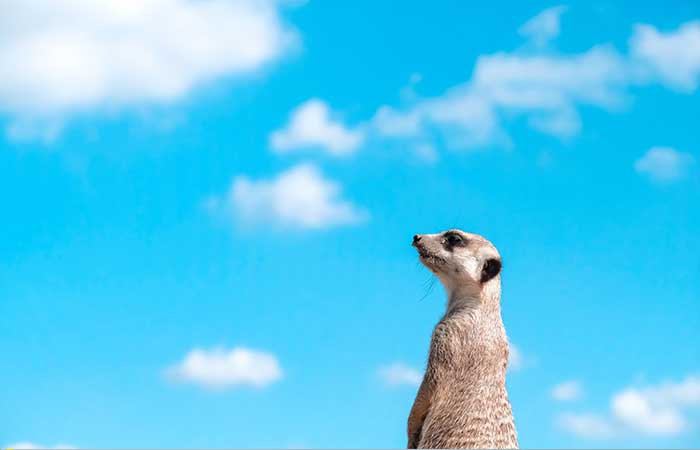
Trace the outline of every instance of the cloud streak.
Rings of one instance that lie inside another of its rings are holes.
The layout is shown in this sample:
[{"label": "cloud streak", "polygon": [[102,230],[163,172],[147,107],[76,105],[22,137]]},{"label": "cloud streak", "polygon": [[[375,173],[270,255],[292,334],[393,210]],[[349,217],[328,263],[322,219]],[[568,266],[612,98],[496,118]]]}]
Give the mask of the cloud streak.
[{"label": "cloud streak", "polygon": [[291,113],[289,122],[284,128],[271,133],[269,140],[270,146],[276,153],[287,153],[307,149],[319,149],[333,156],[345,156],[354,152],[364,141],[364,133],[360,128],[350,129],[338,120],[334,118],[329,106],[322,100],[314,98],[307,101],[299,106]]},{"label": "cloud streak", "polygon": [[558,401],[565,402],[575,401],[580,399],[583,395],[583,388],[580,382],[575,380],[563,382],[557,385],[552,388],[551,393],[552,398]]},{"label": "cloud streak", "polygon": [[60,450],[73,450],[78,448],[72,445],[64,444],[60,443],[54,446],[48,446],[28,441],[21,441],[6,446],[5,448],[17,450],[37,450],[41,449]]},{"label": "cloud streak", "polygon": [[532,41],[536,45],[542,47],[547,45],[550,41],[558,36],[560,32],[560,23],[561,15],[565,12],[567,8],[563,6],[557,6],[546,9],[534,17],[529,20],[519,28],[518,32]]},{"label": "cloud streak", "polygon": [[700,21],[696,20],[681,25],[677,30],[665,33],[661,32],[651,25],[638,24],[630,41],[632,55],[646,66],[650,72],[668,86],[679,91],[690,92],[695,91],[700,83]]},{"label": "cloud streak", "polygon": [[653,147],[634,163],[634,167],[637,172],[642,175],[649,178],[653,182],[663,184],[671,183],[683,179],[695,164],[695,159],[691,154],[678,151],[669,147]]},{"label": "cloud streak", "polygon": [[379,376],[386,386],[392,387],[405,386],[417,386],[421,383],[423,376],[421,372],[402,363],[393,363],[379,368],[378,373]]},{"label": "cloud streak", "polygon": [[450,148],[510,147],[513,143],[505,125],[522,116],[531,129],[564,140],[570,139],[580,133],[583,126],[579,111],[581,106],[591,106],[610,111],[622,110],[631,98],[630,88],[657,83],[671,89],[691,93],[697,89],[700,78],[700,21],[688,22],[671,31],[662,32],[650,25],[637,24],[631,37],[629,53],[624,55],[608,44],[595,45],[583,53],[566,54],[544,51],[540,48],[559,33],[559,17],[565,9],[558,7],[544,11],[520,28],[520,32],[542,44],[511,52],[501,52],[479,56],[470,78],[445,90],[442,95],[425,98],[416,97],[399,107],[384,105],[379,107],[371,121],[373,133],[382,138],[421,141],[438,132]]},{"label": "cloud streak", "polygon": [[55,124],[76,113],[154,103],[167,104],[185,97],[197,86],[225,76],[249,76],[289,52],[299,40],[297,33],[281,21],[278,2],[271,0],[200,0],[143,0],[136,2],[113,0],[87,1],[57,0],[10,0],[3,3],[3,13],[0,19],[0,110],[21,123],[26,135],[28,127],[43,122]]},{"label": "cloud streak", "polygon": [[270,385],[280,380],[283,374],[280,364],[276,356],[270,353],[241,347],[231,349],[217,348],[208,350],[196,348],[190,351],[182,361],[165,370],[166,377],[170,380],[177,383],[188,383],[211,389],[225,389],[237,387],[251,387],[262,388]]},{"label": "cloud streak", "polygon": [[679,382],[667,382],[655,386],[639,387],[628,387],[616,393],[611,397],[609,410],[607,414],[585,412],[581,413],[566,412],[559,416],[558,423],[565,430],[580,437],[592,439],[601,439],[616,438],[636,434],[651,436],[677,436],[689,430],[689,421],[686,415],[687,411],[700,408],[700,377],[691,375]]},{"label": "cloud streak", "polygon": [[209,199],[207,205],[212,212],[225,214],[231,216],[238,222],[244,225],[257,225],[266,224],[281,228],[302,229],[320,229],[340,226],[355,225],[368,219],[368,212],[341,198],[342,189],[340,184],[325,177],[314,164],[303,163],[293,167],[271,179],[254,180],[246,176],[235,177],[226,195]]},{"label": "cloud streak", "polygon": [[398,110],[388,106],[381,107],[375,116],[374,125],[379,134],[386,137],[414,138],[424,136],[432,129],[437,129],[445,136],[449,146],[457,148],[481,147],[495,144],[505,146],[510,145],[510,139],[503,126],[507,117],[524,116],[532,129],[564,139],[572,137],[580,131],[581,123],[577,106],[583,104],[614,110],[625,102],[625,90],[631,75],[623,57],[610,46],[599,46],[579,55],[542,55],[507,53],[499,53],[478,57],[471,80],[447,90],[443,95],[430,99],[422,99],[407,109]]},{"label": "cloud streak", "polygon": [[520,371],[526,367],[526,359],[521,351],[518,347],[511,343],[509,345],[509,357],[508,361],[507,370],[510,372]]}]

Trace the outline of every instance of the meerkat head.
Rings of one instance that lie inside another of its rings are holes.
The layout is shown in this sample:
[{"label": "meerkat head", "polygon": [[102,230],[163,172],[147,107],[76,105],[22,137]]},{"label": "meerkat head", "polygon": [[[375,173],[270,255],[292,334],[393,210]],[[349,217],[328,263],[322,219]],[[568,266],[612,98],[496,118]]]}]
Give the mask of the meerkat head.
[{"label": "meerkat head", "polygon": [[455,229],[436,234],[416,234],[413,239],[413,246],[417,249],[420,256],[420,261],[439,278],[450,296],[458,290],[465,295],[479,296],[485,286],[498,281],[502,264],[500,256],[495,247],[486,239],[481,236]]}]

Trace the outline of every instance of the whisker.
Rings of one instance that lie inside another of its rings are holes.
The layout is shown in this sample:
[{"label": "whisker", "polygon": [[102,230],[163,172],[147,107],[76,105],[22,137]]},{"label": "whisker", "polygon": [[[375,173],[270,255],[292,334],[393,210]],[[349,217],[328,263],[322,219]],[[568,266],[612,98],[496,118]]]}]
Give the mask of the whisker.
[{"label": "whisker", "polygon": [[429,280],[429,285],[425,293],[419,300],[419,302],[421,302],[431,293],[433,289],[435,284],[436,278],[435,276],[431,276]]}]

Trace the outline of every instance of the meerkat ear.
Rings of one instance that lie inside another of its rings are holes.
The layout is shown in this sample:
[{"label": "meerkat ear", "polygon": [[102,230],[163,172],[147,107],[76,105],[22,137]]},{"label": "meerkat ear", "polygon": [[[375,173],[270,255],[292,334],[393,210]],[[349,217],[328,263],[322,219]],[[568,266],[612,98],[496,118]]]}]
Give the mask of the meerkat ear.
[{"label": "meerkat ear", "polygon": [[488,281],[497,276],[500,272],[502,265],[500,260],[495,258],[489,258],[484,262],[481,273],[481,283],[484,283]]}]

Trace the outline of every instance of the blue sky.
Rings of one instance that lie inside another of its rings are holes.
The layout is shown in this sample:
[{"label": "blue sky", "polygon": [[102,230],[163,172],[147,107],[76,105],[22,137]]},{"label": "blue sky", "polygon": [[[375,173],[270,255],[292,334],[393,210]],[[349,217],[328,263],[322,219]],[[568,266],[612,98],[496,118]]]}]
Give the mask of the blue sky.
[{"label": "blue sky", "polygon": [[8,1],[0,44],[0,184],[3,231],[0,235],[0,348],[7,365],[1,373],[0,445],[99,447],[404,447],[405,423],[425,361],[431,331],[444,309],[444,293],[417,260],[410,236],[457,227],[487,236],[503,254],[503,318],[516,354],[507,378],[521,447],[688,447],[700,445],[700,138],[700,6],[692,1],[630,7],[621,2],[496,2],[468,7],[458,1],[416,2],[274,2],[158,0],[136,2]]}]

